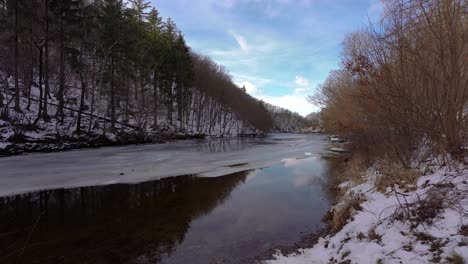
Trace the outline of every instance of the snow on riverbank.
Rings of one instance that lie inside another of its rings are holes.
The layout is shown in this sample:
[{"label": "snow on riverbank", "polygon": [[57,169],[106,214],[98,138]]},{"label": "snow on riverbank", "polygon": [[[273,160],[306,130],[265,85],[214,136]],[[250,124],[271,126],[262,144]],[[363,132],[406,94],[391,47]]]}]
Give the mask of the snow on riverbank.
[{"label": "snow on riverbank", "polygon": [[318,243],[312,249],[301,249],[299,253],[287,256],[277,253],[274,260],[265,261],[266,264],[300,264],[323,263],[468,263],[468,170],[433,169],[428,175],[420,177],[412,191],[404,191],[397,187],[392,190],[388,188],[386,193],[377,192],[375,185],[376,178],[380,176],[378,171],[369,169],[363,184],[353,185],[349,182],[344,183],[339,186],[348,189],[344,197],[360,197],[365,201],[360,204],[362,208],[353,214],[346,224],[339,232],[319,239]]}]

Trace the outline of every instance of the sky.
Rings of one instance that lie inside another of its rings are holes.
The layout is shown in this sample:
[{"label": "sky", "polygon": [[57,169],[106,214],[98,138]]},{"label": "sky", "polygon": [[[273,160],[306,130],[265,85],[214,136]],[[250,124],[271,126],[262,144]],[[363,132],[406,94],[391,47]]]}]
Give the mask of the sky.
[{"label": "sky", "polygon": [[313,94],[318,84],[323,83],[330,71],[339,67],[340,61],[341,44],[346,34],[368,25],[370,21],[376,21],[383,9],[380,0],[150,0],[164,18],[171,17],[182,31],[189,46],[196,52],[209,56],[216,62],[224,66],[231,75],[235,83],[246,88],[248,93],[255,97],[305,116],[319,109],[306,101],[307,96]]}]

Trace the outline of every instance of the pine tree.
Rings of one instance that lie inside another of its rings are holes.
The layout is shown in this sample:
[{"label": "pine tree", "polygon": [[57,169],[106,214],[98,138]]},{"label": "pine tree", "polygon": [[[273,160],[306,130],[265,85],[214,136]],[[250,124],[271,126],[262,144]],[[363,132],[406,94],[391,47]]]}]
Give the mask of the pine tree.
[{"label": "pine tree", "polygon": [[110,100],[109,104],[111,112],[111,129],[115,131],[116,115],[116,95],[117,91],[115,76],[117,63],[122,49],[121,44],[122,46],[123,36],[121,30],[124,24],[123,15],[123,5],[121,0],[105,0],[100,22],[101,27],[100,32],[100,37],[102,40],[102,48],[101,53],[108,69],[106,76],[107,76],[106,80],[109,86]]}]

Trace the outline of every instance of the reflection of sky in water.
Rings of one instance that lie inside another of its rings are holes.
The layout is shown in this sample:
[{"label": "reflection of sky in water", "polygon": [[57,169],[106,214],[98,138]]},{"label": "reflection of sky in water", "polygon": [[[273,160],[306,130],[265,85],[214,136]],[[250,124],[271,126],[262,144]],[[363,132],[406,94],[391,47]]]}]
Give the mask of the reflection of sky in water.
[{"label": "reflection of sky in water", "polygon": [[321,219],[329,205],[322,189],[326,180],[330,165],[328,161],[320,158],[310,158],[306,159],[285,159],[281,165],[254,171],[249,173],[245,182],[234,190],[226,201],[208,214],[193,221],[184,241],[167,263],[204,263],[207,259],[199,257],[204,256],[218,260],[250,256],[260,253],[275,245],[284,244],[292,244],[298,240],[302,232],[309,232],[322,225]]}]

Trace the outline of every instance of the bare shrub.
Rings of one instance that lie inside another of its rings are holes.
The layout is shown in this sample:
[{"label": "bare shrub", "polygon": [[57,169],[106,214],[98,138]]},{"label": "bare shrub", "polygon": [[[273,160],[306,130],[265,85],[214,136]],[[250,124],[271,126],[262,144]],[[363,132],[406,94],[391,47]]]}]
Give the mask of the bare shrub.
[{"label": "bare shrub", "polygon": [[453,183],[450,182],[450,179],[446,179],[439,183],[435,184],[424,193],[412,201],[408,201],[406,194],[400,193],[394,189],[393,191],[401,205],[396,210],[393,216],[395,220],[409,220],[417,224],[422,223],[431,224],[438,215],[443,211],[449,209],[456,211],[463,217],[468,217],[468,212],[463,205],[463,197],[466,197],[466,191],[458,190]]},{"label": "bare shrub", "polygon": [[7,120],[9,124],[13,131],[13,135],[7,140],[11,141],[9,142],[20,143],[25,141],[25,132],[29,129],[33,128],[33,126],[30,121],[25,115],[26,114],[15,112],[11,112],[9,118],[5,120]]},{"label": "bare shrub", "polygon": [[308,99],[324,108],[321,115],[325,130],[344,135],[352,141],[352,150],[375,160],[384,157],[399,163],[405,168],[409,168],[419,159],[428,157],[419,151],[424,147],[431,146],[428,150],[434,155],[448,155],[452,158],[458,159],[465,155],[462,147],[466,144],[468,127],[468,69],[467,14],[466,2],[462,0],[420,0],[410,1],[389,0],[384,1],[385,11],[380,23],[350,34],[344,41],[343,50],[343,61],[341,69],[332,72],[316,94]]},{"label": "bare shrub", "polygon": [[361,155],[353,155],[347,163],[346,165],[346,169],[343,173],[343,181],[350,181],[354,183],[361,183],[364,181],[363,176],[369,164],[367,160]]},{"label": "bare shrub", "polygon": [[406,191],[414,191],[417,187],[417,181],[421,175],[420,171],[410,168],[403,168],[397,164],[393,163],[389,163],[379,162],[376,166],[380,173],[379,177],[376,180],[375,184],[378,191],[382,192],[386,192],[388,188],[392,188],[396,186],[400,189]]}]

